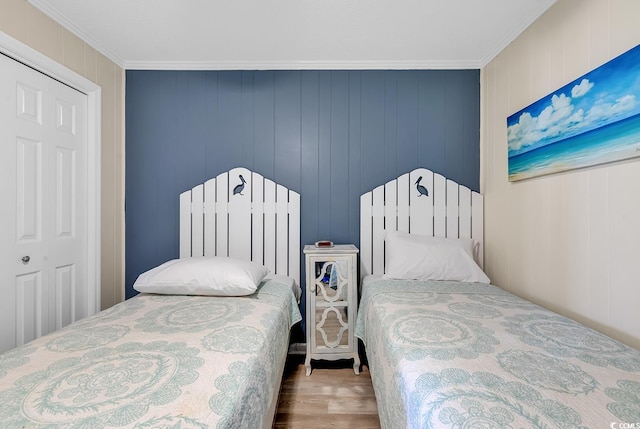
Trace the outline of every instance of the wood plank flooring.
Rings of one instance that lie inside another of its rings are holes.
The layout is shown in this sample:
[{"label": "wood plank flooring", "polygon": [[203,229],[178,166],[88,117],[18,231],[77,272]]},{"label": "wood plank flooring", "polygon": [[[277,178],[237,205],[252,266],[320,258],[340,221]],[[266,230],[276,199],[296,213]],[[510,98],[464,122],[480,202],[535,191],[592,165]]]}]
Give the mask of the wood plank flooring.
[{"label": "wood plank flooring", "polygon": [[357,375],[352,371],[353,360],[332,362],[324,361],[312,361],[312,372],[310,376],[305,376],[304,355],[289,355],[285,369],[274,428],[279,429],[353,428],[364,429],[376,429],[380,428],[375,397],[367,365],[362,366],[361,374]]}]

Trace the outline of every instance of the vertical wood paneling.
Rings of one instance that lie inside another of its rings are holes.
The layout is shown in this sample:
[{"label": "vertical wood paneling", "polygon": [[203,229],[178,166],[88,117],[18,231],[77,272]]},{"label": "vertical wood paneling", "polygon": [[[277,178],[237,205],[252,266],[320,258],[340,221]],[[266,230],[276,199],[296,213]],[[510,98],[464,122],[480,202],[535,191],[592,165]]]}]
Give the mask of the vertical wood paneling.
[{"label": "vertical wood paneling", "polygon": [[299,188],[300,174],[301,102],[300,92],[301,74],[298,70],[279,73],[275,76],[274,125],[274,133],[275,137],[274,146],[274,174],[273,179],[280,183],[286,182]]},{"label": "vertical wood paneling", "polygon": [[[593,319],[601,323],[607,319],[610,310],[610,302],[609,289],[602,286],[608,284],[611,265],[609,258],[609,247],[603,243],[609,243],[611,231],[608,224],[610,208],[607,190],[609,186],[608,171],[601,169],[590,174],[588,187],[590,191],[588,212],[592,222],[603,227],[592,230],[589,235],[589,243],[588,248],[589,252],[588,261],[600,261],[600,263],[591,265],[589,272],[590,279],[588,293],[590,300],[589,314],[593,315]],[[610,329],[604,329],[605,333],[610,334]]]},{"label": "vertical wood paneling", "polygon": [[[163,186],[167,192],[173,191],[175,196],[180,193],[175,187],[177,176],[176,160],[180,149],[178,144],[184,138],[176,124],[185,122],[187,116],[185,112],[189,101],[185,95],[185,76],[179,76],[178,72],[162,72],[158,75],[159,81],[160,97],[158,101],[158,117],[171,119],[157,124],[158,130],[155,143],[156,153],[152,155],[152,167],[163,172],[162,176],[156,179],[156,186]],[[155,194],[153,205],[157,213],[167,213],[162,216],[153,215],[148,218],[149,227],[156,231],[175,231],[178,226],[176,200],[172,203],[168,199],[160,198]],[[157,233],[150,237],[154,245],[155,256],[162,260],[169,260],[175,252],[175,247],[178,238],[175,234],[171,235]]]},{"label": "vertical wood paneling", "polygon": [[397,82],[397,139],[395,145],[397,149],[397,167],[399,171],[410,171],[415,168],[419,167],[417,158],[419,140],[418,135],[419,120],[418,119],[419,110],[417,85],[418,81],[418,72],[414,71],[409,71],[399,74]]},{"label": "vertical wood paneling", "polygon": [[385,80],[383,72],[375,71],[364,71],[361,76],[360,116],[361,126],[360,134],[361,154],[361,165],[366,167],[361,171],[362,175],[361,187],[365,189],[372,189],[376,186],[387,181],[384,176],[385,170],[384,126],[385,104]]},{"label": "vertical wood paneling", "polygon": [[240,165],[242,158],[243,135],[242,122],[243,118],[242,111],[242,73],[238,72],[225,72],[219,72],[218,81],[218,111],[220,127],[218,144],[220,151],[216,155],[218,159],[218,165],[224,165],[228,162],[232,162],[235,165]]},{"label": "vertical wood paneling", "polygon": [[[206,171],[204,177],[206,179],[215,177],[223,170],[218,166],[220,148],[216,145],[210,145],[212,141],[219,141],[219,131],[220,127],[218,92],[218,74],[214,73],[210,73],[206,75],[206,80],[201,88],[200,96],[204,98],[206,108],[207,118],[204,124],[199,124],[199,127],[203,128],[206,137],[204,154]],[[193,185],[202,181],[197,178],[193,178],[189,183],[182,184],[182,189],[186,189]],[[130,125],[129,123],[126,130],[129,130]]]},{"label": "vertical wood paneling", "polygon": [[318,220],[321,215],[320,210],[320,202],[318,196],[318,190],[319,164],[318,160],[319,148],[319,105],[318,101],[319,85],[319,72],[303,73],[301,80],[301,158],[300,162],[301,170],[300,184],[301,204],[301,237],[318,237]]},{"label": "vertical wood paneling", "polygon": [[345,220],[343,214],[349,205],[348,182],[349,178],[347,173],[349,165],[348,159],[349,149],[349,77],[347,72],[341,71],[331,72],[331,119],[329,171],[330,177],[330,214],[331,226],[328,237],[337,242],[348,243],[348,224]]},{"label": "vertical wood paneling", "polygon": [[[446,96],[447,102],[444,110],[445,118],[457,118],[458,126],[445,129],[444,164],[444,171],[452,171],[451,167],[460,162],[464,157],[464,124],[465,122],[463,112],[465,101],[463,92],[464,88],[464,84],[463,75],[460,71],[452,72],[447,75],[446,90]],[[458,177],[451,177],[447,176],[449,179],[458,180]]]},{"label": "vertical wood paneling", "polygon": [[361,89],[361,73],[351,71],[349,74],[349,122],[348,177],[349,209],[348,214],[349,232],[348,243],[357,243],[360,236],[360,219],[358,209],[351,209],[353,202],[360,198],[361,192],[360,186],[362,174],[361,159],[362,154],[361,133],[361,107],[360,103]]},{"label": "vertical wood paneling", "polygon": [[[471,189],[478,190],[479,74],[477,70],[451,72],[452,89],[447,89],[450,72],[444,71],[184,71],[127,71],[127,78],[127,268],[127,297],[134,293],[131,286],[137,275],[177,255],[179,251],[176,196],[199,183],[237,167],[244,167],[300,193],[301,221],[301,244],[312,243],[320,239],[359,244],[360,236],[359,210],[361,194],[417,167],[425,167],[445,176],[452,176]],[[445,155],[452,153],[462,158],[446,163]],[[265,219],[265,228],[275,228],[275,219]],[[268,254],[264,258],[275,260],[276,255]],[[408,221],[403,220],[403,228],[409,228]],[[217,249],[219,255],[226,253],[226,249]],[[204,229],[216,229],[213,223]],[[204,249],[207,254],[215,249]]]},{"label": "vertical wood paneling", "polygon": [[[469,178],[480,177],[480,163],[475,161],[480,158],[480,145],[472,145],[465,144],[461,149],[461,154],[460,161],[462,164],[462,170],[459,164],[452,173],[455,177],[455,180],[460,183],[471,183]],[[480,103],[470,103],[466,100],[462,104],[462,111],[458,113],[462,115],[463,130],[462,141],[480,141],[480,134],[481,112]],[[480,83],[479,79],[471,74],[467,73],[463,77],[464,85],[462,97],[468,97],[469,94],[480,93]]]},{"label": "vertical wood paneling", "polygon": [[[446,119],[445,114],[447,102],[446,85],[446,79],[447,73],[440,71],[435,71],[433,76],[421,74],[418,81],[418,119],[419,123],[418,134],[418,146],[417,159],[419,167],[426,167],[435,172],[445,172],[444,167],[446,148]],[[441,100],[443,103],[433,103],[433,100]]]},{"label": "vertical wood paneling", "polygon": [[[249,166],[244,166],[262,174],[265,177],[274,178],[275,140],[275,104],[274,83],[275,73],[270,71],[261,71],[254,74],[254,108],[256,113],[254,116],[255,125],[254,138],[254,169]],[[229,169],[236,165],[228,165]],[[242,142],[236,142],[237,145]]]},{"label": "vertical wood paneling", "polygon": [[398,119],[398,105],[397,82],[397,73],[386,73],[384,76],[385,80],[384,85],[384,105],[385,109],[384,114],[384,158],[385,164],[384,177],[393,177],[397,169],[397,137],[398,127],[397,123]]},{"label": "vertical wood paneling", "polygon": [[318,237],[324,239],[330,239],[331,225],[331,182],[332,178],[331,173],[331,85],[332,74],[326,71],[322,71],[319,76],[318,89],[318,150],[317,157],[318,167],[317,184],[318,212]]},{"label": "vertical wood paneling", "polygon": [[241,156],[241,162],[237,165],[253,165],[255,148],[254,145],[254,137],[255,113],[253,96],[254,84],[254,73],[250,71],[242,71],[242,115],[241,119],[242,123],[241,128],[242,135],[241,144],[242,151]]},{"label": "vertical wood paneling", "polygon": [[162,120],[159,114],[158,105],[162,95],[159,82],[161,72],[151,72],[144,74],[135,74],[127,78],[127,108],[126,183],[126,220],[125,224],[126,246],[126,282],[129,289],[140,273],[158,264],[161,260],[156,253],[156,244],[153,239],[159,228],[153,223],[158,209],[155,203],[158,197],[157,167],[159,150],[154,146],[162,134],[161,126]]},{"label": "vertical wood paneling", "polygon": [[[169,138],[162,139],[167,141],[167,149],[171,154],[165,157],[165,163],[163,168],[171,168],[165,172],[167,173],[166,183],[174,189],[181,173],[189,163],[193,153],[197,153],[194,146],[197,141],[198,135],[194,127],[194,132],[189,132],[189,138],[185,139],[182,135],[180,128],[174,125],[180,123],[187,124],[188,127],[193,127],[192,118],[195,122],[198,118],[193,111],[198,110],[200,105],[205,101],[199,97],[193,97],[190,91],[193,87],[191,81],[194,74],[190,72],[178,78],[178,72],[169,72],[173,74],[174,85],[172,97],[166,98],[166,102],[162,103],[163,109],[174,109],[172,121],[164,125],[164,131]],[[193,163],[193,168],[197,168],[199,161]],[[170,102],[175,99],[174,103]]]},{"label": "vertical wood paneling", "polygon": [[[638,261],[640,257],[640,226],[637,221],[640,216],[640,200],[629,196],[637,196],[640,192],[640,167],[637,160],[635,163],[624,163],[609,172],[609,188],[607,205],[609,209],[608,236],[606,243],[608,252],[610,309],[609,314],[610,320],[607,324],[613,332],[622,331],[621,339],[640,349],[640,314],[637,303],[640,302],[640,288],[637,287],[640,276],[640,265]],[[592,224],[590,228],[599,229],[600,225]],[[600,286],[594,283],[592,287],[596,288]]]},{"label": "vertical wood paneling", "polygon": [[[202,155],[207,152],[207,141],[211,133],[211,120],[212,116],[209,111],[210,97],[201,97],[200,92],[205,88],[209,88],[206,72],[188,72],[185,77],[184,82],[178,90],[177,96],[183,99],[180,104],[183,111],[177,114],[177,122],[184,121],[188,134],[188,138],[184,138],[184,133],[179,128],[175,134],[174,148],[175,154],[172,171],[176,176],[176,183],[171,185],[177,193],[193,185],[194,177],[207,177],[206,172],[207,157]],[[170,104],[172,100],[168,99],[164,103]]]}]

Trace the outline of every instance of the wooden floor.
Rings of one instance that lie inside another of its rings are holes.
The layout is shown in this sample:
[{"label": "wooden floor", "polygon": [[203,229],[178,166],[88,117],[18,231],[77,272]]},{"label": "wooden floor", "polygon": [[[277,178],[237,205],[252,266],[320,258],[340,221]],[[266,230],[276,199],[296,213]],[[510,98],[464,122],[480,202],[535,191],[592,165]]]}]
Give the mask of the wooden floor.
[{"label": "wooden floor", "polygon": [[352,367],[353,361],[339,361],[335,362],[319,361],[312,361],[312,372],[310,376],[305,376],[304,355],[290,355],[286,364],[274,427],[278,429],[289,428],[312,429],[321,428],[356,428],[361,429],[380,428],[375,398],[368,368],[364,364],[360,375],[355,374]]}]

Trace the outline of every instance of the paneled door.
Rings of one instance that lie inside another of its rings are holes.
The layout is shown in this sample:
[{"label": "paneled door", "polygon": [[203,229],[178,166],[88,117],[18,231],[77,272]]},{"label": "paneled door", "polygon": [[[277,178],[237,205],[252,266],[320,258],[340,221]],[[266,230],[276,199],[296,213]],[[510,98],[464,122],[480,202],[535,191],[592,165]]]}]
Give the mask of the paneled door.
[{"label": "paneled door", "polygon": [[62,327],[86,315],[87,284],[84,280],[87,262],[86,187],[87,96],[0,53],[0,200],[2,207],[0,212],[0,352],[10,349]]}]

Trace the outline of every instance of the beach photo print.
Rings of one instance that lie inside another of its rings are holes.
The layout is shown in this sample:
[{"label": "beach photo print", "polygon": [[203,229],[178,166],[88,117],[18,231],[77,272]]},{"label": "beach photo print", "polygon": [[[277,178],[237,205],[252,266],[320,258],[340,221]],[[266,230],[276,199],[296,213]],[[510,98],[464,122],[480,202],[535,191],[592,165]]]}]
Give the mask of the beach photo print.
[{"label": "beach photo print", "polygon": [[630,50],[557,90],[507,118],[508,146],[508,168],[509,182],[632,158],[640,156],[640,44]]}]

